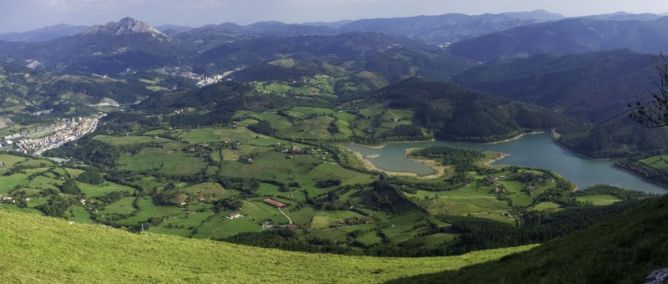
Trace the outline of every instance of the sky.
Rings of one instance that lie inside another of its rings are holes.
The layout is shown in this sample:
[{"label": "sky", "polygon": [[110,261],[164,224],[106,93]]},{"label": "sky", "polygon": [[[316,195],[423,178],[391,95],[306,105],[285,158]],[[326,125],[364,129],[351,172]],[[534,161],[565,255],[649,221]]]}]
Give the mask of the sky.
[{"label": "sky", "polygon": [[668,12],[668,0],[0,0],[0,33],[28,30],[61,23],[86,25],[101,24],[128,16],[133,17],[154,25],[169,24],[196,26],[229,22],[248,24],[253,22],[274,20],[292,23],[324,21],[351,20],[365,18],[393,17],[455,13],[477,14],[516,11],[526,11],[542,9],[568,16],[578,16],[625,11],[635,13],[645,12],[662,14]]}]

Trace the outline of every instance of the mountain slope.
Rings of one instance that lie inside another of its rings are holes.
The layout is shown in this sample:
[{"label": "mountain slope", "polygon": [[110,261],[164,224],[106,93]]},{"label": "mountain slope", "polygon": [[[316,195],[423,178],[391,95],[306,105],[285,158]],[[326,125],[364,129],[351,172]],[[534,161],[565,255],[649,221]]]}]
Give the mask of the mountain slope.
[{"label": "mountain slope", "polygon": [[524,26],[459,42],[452,46],[451,50],[454,54],[472,59],[487,61],[499,59],[520,58],[543,53],[561,55],[627,48],[644,53],[656,53],[665,52],[668,45],[668,16],[652,21],[625,21],[597,20],[585,18],[572,19]]},{"label": "mountain slope", "polygon": [[236,282],[265,282],[269,281],[292,282],[380,282],[399,277],[433,272],[445,269],[457,269],[463,266],[496,259],[508,254],[528,249],[531,246],[477,252],[455,257],[417,258],[379,258],[299,253],[257,248],[210,241],[188,239],[162,235],[138,235],[101,226],[72,224],[60,219],[46,218],[32,214],[11,212],[0,208],[0,249],[3,253],[0,263],[0,278],[7,282],[118,282]]},{"label": "mountain slope", "polygon": [[400,283],[442,283],[444,279],[451,283],[641,283],[650,272],[658,269],[668,267],[668,215],[668,196],[658,199],[648,200],[645,205],[610,221],[576,233],[548,242],[533,250],[504,258],[496,262],[473,266],[457,272],[446,272],[394,281]]},{"label": "mountain slope", "polygon": [[562,144],[579,153],[592,157],[602,158],[621,157],[627,157],[636,155],[659,154],[663,152],[668,146],[668,129],[662,128],[648,128],[643,126],[631,119],[626,114],[622,113],[617,116],[597,124],[590,128],[586,129],[565,129],[559,140]]},{"label": "mountain slope", "polygon": [[146,23],[130,18],[124,18],[119,21],[92,27],[80,34],[44,42],[24,43],[0,43],[0,55],[17,60],[35,59],[41,62],[50,69],[58,71],[96,73],[101,74],[113,74],[122,72],[128,69],[141,70],[179,63],[188,53],[182,45]]},{"label": "mountain slope", "polygon": [[351,32],[374,32],[419,38],[432,44],[441,45],[458,41],[464,39],[471,38],[492,32],[496,32],[519,26],[541,22],[561,19],[562,16],[544,11],[534,11],[532,12],[476,15],[449,14],[434,16],[425,16],[376,19],[365,19],[352,22],[342,26],[339,30]]},{"label": "mountain slope", "polygon": [[289,57],[293,59],[305,61],[317,60],[331,64],[344,66],[351,71],[369,71],[382,74],[390,81],[397,81],[419,75],[431,78],[446,79],[453,75],[465,70],[472,65],[469,61],[450,55],[442,49],[430,46],[421,42],[402,37],[391,36],[375,33],[346,33],[330,36],[264,37],[227,43],[203,52],[197,59],[194,70],[199,73],[220,73],[240,67],[260,64],[271,60]]},{"label": "mountain slope", "polygon": [[668,129],[648,129],[627,118],[627,104],[647,95],[655,86],[652,79],[657,61],[653,56],[625,50],[610,51],[566,56],[539,55],[524,59],[489,63],[465,72],[454,80],[471,88],[503,96],[512,99],[536,104],[579,120],[582,127],[562,129],[560,142],[579,153],[594,157],[624,157],[640,153],[649,154],[658,153],[668,145]]},{"label": "mountain slope", "polygon": [[15,41],[32,42],[47,41],[63,37],[72,36],[86,31],[89,28],[85,26],[79,26],[60,24],[61,25],[56,25],[33,30],[25,32],[0,34],[0,40],[5,41]]},{"label": "mountain slope", "polygon": [[389,108],[408,109],[415,113],[413,120],[415,124],[434,131],[436,137],[452,140],[493,141],[509,138],[524,132],[557,128],[573,124],[569,119],[543,108],[531,104],[512,101],[501,97],[485,94],[445,83],[424,81],[420,79],[411,79],[387,87],[378,91],[375,95],[368,100],[369,103],[386,103]]},{"label": "mountain slope", "polygon": [[655,86],[650,78],[655,72],[656,61],[653,56],[635,53],[628,50],[611,51],[565,56],[539,55],[524,59],[491,63],[472,69],[458,76],[453,80],[471,88],[500,95],[511,99],[538,104],[587,121],[596,122],[609,119],[613,115],[626,111],[628,103],[643,95]]}]

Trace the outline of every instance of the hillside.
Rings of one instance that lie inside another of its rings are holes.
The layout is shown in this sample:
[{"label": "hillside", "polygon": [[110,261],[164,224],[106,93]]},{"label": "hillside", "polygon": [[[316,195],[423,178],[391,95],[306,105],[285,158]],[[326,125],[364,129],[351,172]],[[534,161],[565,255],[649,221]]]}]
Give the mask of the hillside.
[{"label": "hillside", "polygon": [[577,127],[561,131],[561,142],[577,152],[591,157],[613,157],[634,155],[640,153],[651,154],[659,152],[668,145],[666,129],[648,129],[627,118],[627,104],[639,97],[649,96],[649,91],[654,88],[653,74],[657,63],[656,58],[650,55],[636,53],[629,50],[617,50],[564,56],[539,55],[524,59],[489,63],[465,72],[454,79],[458,82],[470,88],[499,95],[511,99],[540,105],[556,112],[579,120],[584,127]]},{"label": "hillside", "polygon": [[522,58],[539,54],[554,54],[561,55],[627,48],[641,53],[659,53],[665,50],[668,40],[668,30],[666,24],[668,17],[663,17],[653,21],[626,21],[598,20],[583,18],[566,20],[523,26],[508,30],[489,34],[473,39],[458,42],[450,48],[454,54],[472,59],[485,61],[499,59]]},{"label": "hillside", "polygon": [[622,113],[611,119],[600,123],[589,129],[565,129],[559,141],[570,148],[579,153],[593,157],[601,158],[618,157],[625,157],[637,155],[658,154],[668,147],[668,129],[662,128],[647,128],[630,119]]},{"label": "hillside", "polygon": [[344,33],[336,35],[316,35],[285,37],[263,37],[245,40],[232,41],[207,50],[199,55],[195,60],[193,68],[195,72],[206,74],[222,72],[243,66],[251,66],[273,60],[287,58],[304,61],[318,60],[334,65],[343,66],[350,70],[363,71],[369,71],[382,74],[390,81],[397,81],[418,75],[431,78],[446,79],[471,67],[472,63],[466,60],[453,56],[443,50],[412,39],[375,33]]},{"label": "hillside", "polygon": [[597,122],[608,119],[615,114],[626,111],[626,105],[636,97],[641,96],[654,87],[652,78],[657,62],[653,56],[633,52],[628,49],[563,56],[539,55],[524,59],[491,63],[472,69],[456,76],[455,81],[471,88],[517,100],[541,105],[590,122]]},{"label": "hillside", "polygon": [[556,128],[571,124],[569,119],[540,107],[531,104],[513,101],[500,97],[470,90],[446,83],[425,81],[421,79],[411,79],[389,86],[378,91],[369,101],[377,103],[384,103],[391,108],[411,110],[415,113],[412,120],[414,124],[433,131],[436,137],[451,140],[490,141],[508,138],[524,132]]},{"label": "hillside", "polygon": [[433,272],[445,269],[457,269],[464,266],[499,258],[510,253],[526,250],[531,247],[523,247],[477,252],[455,257],[420,258],[378,258],[298,253],[249,247],[225,243],[149,234],[139,235],[100,226],[69,224],[64,220],[41,217],[37,215],[13,212],[2,209],[0,213],[0,249],[3,253],[0,263],[0,278],[8,282],[97,282],[101,281],[166,282],[262,282],[270,281],[291,282],[380,282],[399,277]]},{"label": "hillside", "polygon": [[492,14],[473,15],[451,14],[432,16],[423,16],[396,18],[372,19],[363,19],[343,25],[340,30],[346,31],[369,32],[376,32],[406,36],[420,39],[435,45],[442,45],[494,32],[505,30],[519,26],[541,22],[561,19],[563,16],[543,11],[534,11],[532,12]]},{"label": "hillside", "polygon": [[500,261],[466,268],[458,272],[446,272],[395,281],[399,283],[439,283],[446,279],[453,283],[623,283],[641,283],[650,272],[668,266],[668,229],[668,197],[646,201],[646,205],[605,223],[597,225],[589,229],[547,242],[535,250],[504,258]]}]

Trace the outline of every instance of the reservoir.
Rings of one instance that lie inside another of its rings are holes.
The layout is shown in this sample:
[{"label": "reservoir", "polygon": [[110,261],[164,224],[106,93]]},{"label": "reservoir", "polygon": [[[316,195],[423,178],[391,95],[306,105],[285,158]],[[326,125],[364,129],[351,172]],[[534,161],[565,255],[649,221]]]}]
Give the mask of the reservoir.
[{"label": "reservoir", "polygon": [[434,146],[447,146],[483,152],[485,151],[502,152],[510,155],[493,163],[497,165],[511,165],[525,167],[538,168],[550,170],[559,174],[582,189],[598,184],[607,184],[629,189],[653,193],[667,194],[668,190],[656,185],[628,172],[615,167],[614,161],[589,159],[578,156],[557,144],[549,134],[531,134],[512,141],[497,143],[477,143],[437,141],[431,142],[408,142],[390,143],[383,147],[372,147],[356,144],[348,144],[348,148],[361,154],[377,167],[386,171],[415,173],[422,176],[432,174],[433,170],[428,166],[403,156],[406,150],[412,148],[424,148]]}]

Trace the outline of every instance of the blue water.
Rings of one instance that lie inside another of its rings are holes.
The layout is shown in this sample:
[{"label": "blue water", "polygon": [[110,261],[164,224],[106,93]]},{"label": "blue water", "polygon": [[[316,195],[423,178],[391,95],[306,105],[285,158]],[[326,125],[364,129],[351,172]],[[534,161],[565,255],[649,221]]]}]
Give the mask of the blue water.
[{"label": "blue water", "polygon": [[410,148],[423,148],[440,145],[479,151],[490,151],[506,153],[511,155],[494,163],[499,164],[546,169],[556,172],[582,189],[598,184],[607,184],[629,189],[653,193],[667,194],[668,190],[621,169],[614,167],[614,161],[589,159],[581,157],[562,147],[555,142],[549,134],[532,134],[513,141],[492,144],[486,143],[447,142],[443,141],[427,142],[408,142],[392,143],[382,148],[374,148],[356,144],[347,145],[347,147],[366,156],[372,156],[368,159],[377,167],[387,171],[404,172],[411,172],[420,175],[428,175],[433,173],[432,169],[422,163],[409,159],[404,156],[405,151]]}]

